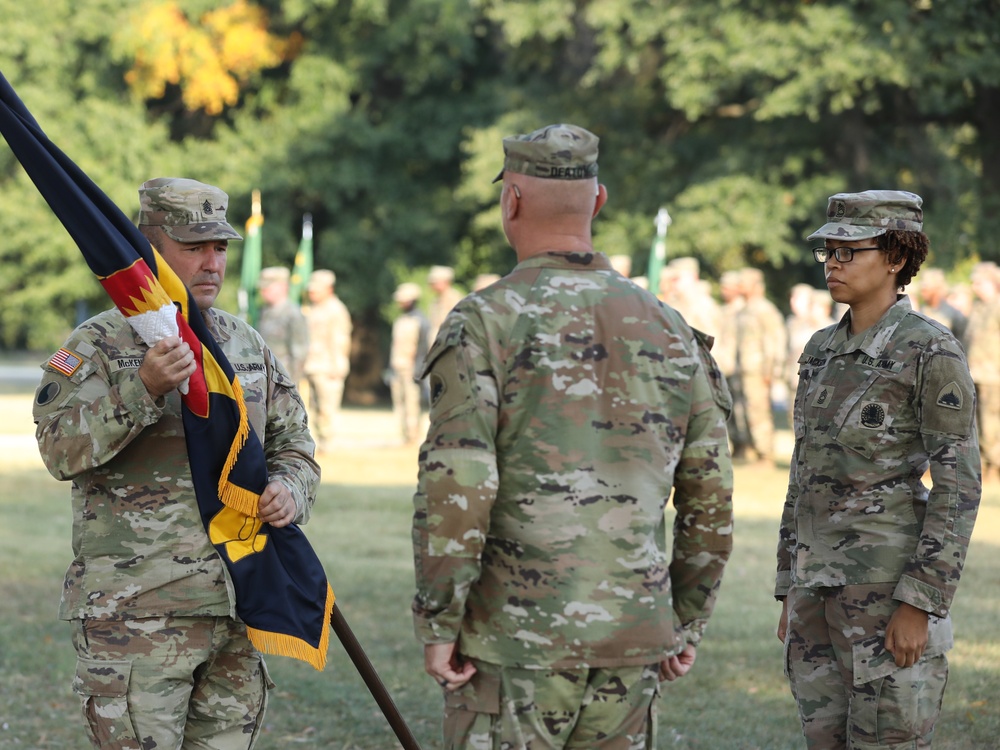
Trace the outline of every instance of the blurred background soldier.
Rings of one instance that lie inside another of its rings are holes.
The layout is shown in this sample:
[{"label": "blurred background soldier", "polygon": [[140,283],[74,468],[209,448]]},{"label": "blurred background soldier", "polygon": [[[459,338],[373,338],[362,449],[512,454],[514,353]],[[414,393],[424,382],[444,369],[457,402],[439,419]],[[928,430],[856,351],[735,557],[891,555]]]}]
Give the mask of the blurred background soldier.
[{"label": "blurred background soldier", "polygon": [[936,268],[924,268],[921,273],[921,277],[918,284],[919,304],[919,311],[925,315],[947,327],[960,342],[964,340],[967,321],[965,316],[947,300],[949,293],[949,286],[943,270]]},{"label": "blurred background soldier", "polygon": [[971,287],[974,297],[966,331],[965,346],[969,367],[976,390],[983,479],[992,483],[1000,480],[1000,270],[994,262],[978,263],[972,270]]},{"label": "blurred background soldier", "polygon": [[298,306],[291,302],[289,295],[290,270],[282,267],[269,267],[262,270],[259,279],[259,289],[263,304],[257,328],[273,353],[282,364],[296,385],[302,381],[304,364],[309,351],[309,337],[308,326],[304,316]]},{"label": "blurred background soldier", "polygon": [[484,273],[477,276],[474,281],[472,291],[478,291],[487,287],[499,280],[502,277],[498,274],[492,273]]},{"label": "blurred background soldier", "polygon": [[[815,331],[825,326],[818,325],[817,312],[814,293],[816,289],[809,284],[801,283],[793,286],[790,292],[789,301],[791,313],[786,320],[786,330],[788,347],[785,368],[786,382],[790,393],[794,394],[798,383],[798,360],[805,346]],[[824,292],[825,296],[829,297],[828,293]]]},{"label": "blurred background soldier", "polygon": [[707,291],[700,278],[700,268],[698,260],[693,257],[680,257],[672,260],[667,267],[672,275],[672,297],[665,301],[679,311],[690,326],[704,333],[714,336],[718,335],[720,310],[719,306]]},{"label": "blurred background soldier", "polygon": [[722,303],[720,310],[718,334],[712,351],[718,366],[729,386],[733,401],[733,410],[727,426],[732,447],[732,458],[737,459],[745,458],[750,442],[746,429],[745,409],[739,377],[736,368],[737,328],[738,316],[745,304],[741,291],[740,272],[735,269],[721,273],[719,290]]},{"label": "blurred background soldier", "polygon": [[416,377],[421,368],[428,349],[429,324],[427,319],[415,304],[422,294],[419,285],[408,282],[398,286],[393,296],[401,312],[394,322],[392,328],[389,381],[394,412],[401,426],[404,443],[410,444],[419,441],[419,420],[421,412],[421,386]]},{"label": "blurred background soldier", "polygon": [[668,264],[661,269],[657,289],[653,290],[659,300],[673,307],[676,300],[676,292],[677,270]]},{"label": "blurred background soldier", "polygon": [[834,315],[834,302],[828,290],[826,289],[813,288],[812,291],[814,314],[814,318],[817,324],[817,330],[824,328],[837,322],[842,315]]},{"label": "blurred background soldier", "polygon": [[630,278],[632,266],[632,261],[631,256],[623,254],[615,254],[608,257],[609,261],[613,269],[626,278]]},{"label": "blurred background soldier", "polygon": [[428,316],[430,328],[428,341],[433,342],[441,325],[449,312],[465,295],[453,286],[454,272],[452,268],[445,266],[432,266],[428,274],[427,281],[433,295],[428,312]]},{"label": "blurred background soldier", "polygon": [[784,385],[782,378],[787,348],[784,318],[775,306],[765,296],[764,274],[757,268],[746,268],[740,272],[740,288],[745,303],[737,318],[736,369],[740,383],[747,430],[752,448],[752,458],[763,464],[773,464],[774,418],[771,393],[772,386],[777,383]]},{"label": "blurred background soldier", "polygon": [[324,453],[329,451],[342,401],[345,381],[350,369],[351,336],[353,327],[350,314],[335,292],[336,275],[331,270],[317,270],[312,273],[307,284],[307,293],[310,304],[303,311],[308,322],[309,338],[308,354],[304,366],[304,377],[300,389],[310,415],[310,421],[319,452]]}]

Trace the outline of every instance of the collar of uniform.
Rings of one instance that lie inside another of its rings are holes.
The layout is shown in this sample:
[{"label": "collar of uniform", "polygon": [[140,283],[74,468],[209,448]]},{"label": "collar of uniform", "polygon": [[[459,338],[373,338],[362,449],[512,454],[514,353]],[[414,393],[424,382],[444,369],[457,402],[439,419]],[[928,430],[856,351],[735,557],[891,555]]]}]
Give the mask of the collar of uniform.
[{"label": "collar of uniform", "polygon": [[212,307],[206,312],[202,313],[203,317],[211,335],[220,345],[231,338],[231,334],[222,320],[218,312]]},{"label": "collar of uniform", "polygon": [[[900,321],[913,310],[908,296],[897,294],[897,301],[886,311],[878,322],[866,331],[858,344],[849,351],[860,351],[872,357],[878,357],[881,353]],[[857,341],[858,337],[851,337],[849,330],[850,316],[849,312],[844,315],[823,346],[827,351],[844,353],[848,352],[847,345],[852,341]]]},{"label": "collar of uniform", "polygon": [[517,264],[517,268],[538,268],[536,267],[575,269],[580,270],[611,270],[611,263],[605,254],[598,252],[547,251],[531,257]]}]

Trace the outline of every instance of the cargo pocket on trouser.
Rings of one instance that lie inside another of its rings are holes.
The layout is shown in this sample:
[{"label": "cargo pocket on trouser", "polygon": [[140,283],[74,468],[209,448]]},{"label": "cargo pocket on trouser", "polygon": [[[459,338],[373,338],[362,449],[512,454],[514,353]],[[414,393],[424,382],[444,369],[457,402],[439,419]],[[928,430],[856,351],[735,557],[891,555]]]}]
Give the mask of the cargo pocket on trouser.
[{"label": "cargo pocket on trouser", "polygon": [[875,750],[886,747],[917,748],[929,747],[934,727],[940,712],[948,674],[947,657],[942,653],[925,653],[914,666],[906,668],[897,667],[892,655],[884,649],[884,639],[881,635],[853,644],[854,682],[850,712],[850,747],[854,750]]},{"label": "cargo pocket on trouser", "polygon": [[269,702],[269,697],[270,691],[276,686],[271,679],[262,654],[260,658],[261,702],[257,712],[255,725],[248,746],[248,750],[255,746],[264,723],[265,716]]},{"label": "cargo pocket on trouser", "polygon": [[496,725],[500,715],[500,673],[481,663],[477,663],[478,671],[469,682],[454,691],[444,691],[444,718],[443,722],[444,750],[467,747],[480,749],[493,748]]},{"label": "cargo pocket on trouser", "polygon": [[104,750],[141,750],[130,716],[128,702],[128,690],[131,672],[131,664],[128,660],[110,661],[78,657],[76,671],[73,681],[73,689],[82,699],[82,707],[89,737],[94,747]]}]

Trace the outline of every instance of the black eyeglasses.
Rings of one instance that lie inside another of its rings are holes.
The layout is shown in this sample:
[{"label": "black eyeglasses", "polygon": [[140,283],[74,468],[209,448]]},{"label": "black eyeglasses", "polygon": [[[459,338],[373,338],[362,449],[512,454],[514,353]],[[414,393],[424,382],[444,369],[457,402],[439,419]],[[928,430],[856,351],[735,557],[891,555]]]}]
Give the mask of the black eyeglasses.
[{"label": "black eyeglasses", "polygon": [[856,248],[844,246],[842,246],[831,249],[824,247],[816,247],[811,250],[816,262],[824,265],[832,255],[839,263],[846,263],[852,261],[855,253],[863,251],[880,250],[878,246],[872,247]]}]

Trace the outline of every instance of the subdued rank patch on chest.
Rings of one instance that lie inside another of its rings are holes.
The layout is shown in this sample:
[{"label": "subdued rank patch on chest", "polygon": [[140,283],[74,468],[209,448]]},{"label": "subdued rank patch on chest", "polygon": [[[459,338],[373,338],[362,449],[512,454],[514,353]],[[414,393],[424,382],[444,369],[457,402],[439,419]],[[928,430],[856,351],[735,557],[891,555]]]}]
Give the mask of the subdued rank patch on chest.
[{"label": "subdued rank patch on chest", "polygon": [[861,427],[869,429],[878,429],[884,425],[886,414],[886,404],[878,402],[864,402],[861,406],[859,418],[859,422]]},{"label": "subdued rank patch on chest", "polygon": [[83,359],[77,354],[65,348],[61,348],[49,359],[48,366],[62,373],[68,377],[73,375],[83,362]]},{"label": "subdued rank patch on chest", "polygon": [[437,405],[447,390],[446,380],[438,373],[432,372],[429,379],[430,401],[432,406]]},{"label": "subdued rank patch on chest", "polygon": [[54,400],[62,388],[57,382],[49,382],[39,390],[36,396],[36,404],[42,406],[47,404]]},{"label": "subdued rank patch on chest", "polygon": [[821,386],[811,402],[812,407],[822,408],[826,408],[830,403],[832,399],[832,388],[825,386]]},{"label": "subdued rank patch on chest", "polygon": [[959,410],[963,409],[963,394],[961,389],[956,381],[951,381],[940,389],[936,399],[936,404],[944,408]]}]

